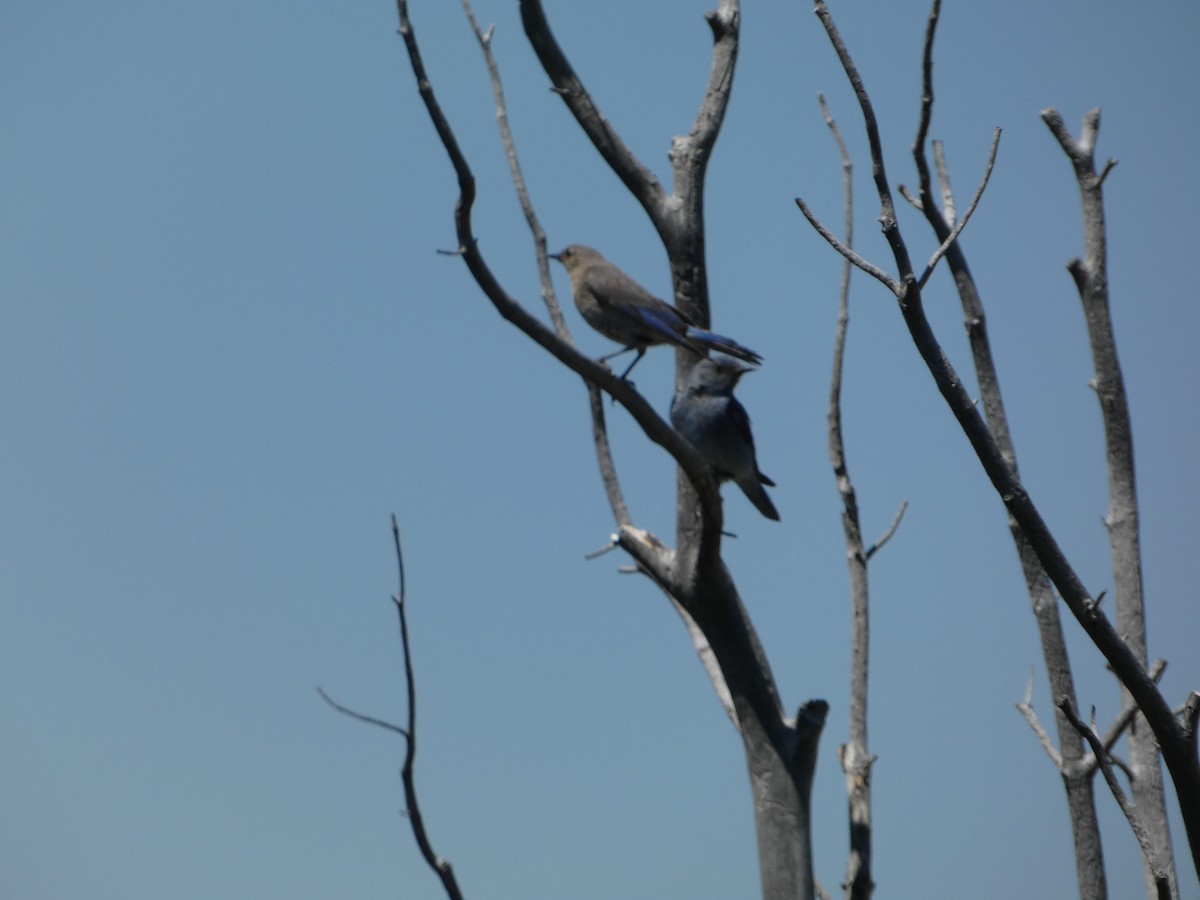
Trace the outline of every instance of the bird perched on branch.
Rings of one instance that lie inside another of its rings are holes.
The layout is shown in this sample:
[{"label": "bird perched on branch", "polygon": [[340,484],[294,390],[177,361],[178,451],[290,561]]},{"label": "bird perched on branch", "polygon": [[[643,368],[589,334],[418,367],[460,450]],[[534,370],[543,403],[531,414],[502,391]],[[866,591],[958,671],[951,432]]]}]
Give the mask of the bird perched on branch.
[{"label": "bird perched on branch", "polygon": [[763,485],[774,486],[774,482],[759,471],[748,414],[732,392],[741,376],[752,369],[730,358],[703,358],[693,367],[671,402],[670,417],[673,426],[690,441],[720,481],[733,480],[767,519],[778,521],[780,517]]},{"label": "bird perched on branch", "polygon": [[600,358],[605,361],[630,350],[637,350],[637,355],[620,378],[625,379],[650,346],[669,343],[703,356],[707,349],[717,350],[749,363],[758,364],[762,360],[758,354],[725,337],[697,327],[677,308],[654,296],[592,248],[581,245],[571,245],[551,257],[564,264],[570,277],[575,304],[584,318],[594,329],[623,346],[622,350]]}]

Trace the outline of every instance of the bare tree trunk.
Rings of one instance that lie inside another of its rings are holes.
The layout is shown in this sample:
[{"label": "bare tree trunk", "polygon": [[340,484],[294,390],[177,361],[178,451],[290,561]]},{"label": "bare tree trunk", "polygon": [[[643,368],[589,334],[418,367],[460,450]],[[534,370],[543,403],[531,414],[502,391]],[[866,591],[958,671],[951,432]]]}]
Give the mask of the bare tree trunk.
[{"label": "bare tree trunk", "polygon": [[[1074,258],[1068,265],[1083,306],[1095,369],[1094,387],[1099,399],[1105,434],[1110,506],[1105,522],[1109,532],[1116,599],[1116,630],[1143,667],[1148,664],[1140,550],[1140,531],[1133,456],[1132,431],[1123,379],[1116,351],[1108,300],[1106,234],[1102,185],[1114,162],[1110,160],[1099,174],[1094,167],[1094,145],[1099,125],[1099,109],[1086,114],[1080,140],[1071,138],[1057,113],[1047,110],[1042,116],[1073,164],[1080,190],[1084,233],[1084,259]],[[1138,816],[1150,839],[1157,860],[1145,859],[1146,888],[1151,900],[1158,897],[1157,880],[1165,874],[1173,898],[1178,894],[1157,741],[1141,715],[1135,715],[1129,730],[1129,763],[1132,793]],[[1124,685],[1121,690],[1122,706],[1133,700]]]}]

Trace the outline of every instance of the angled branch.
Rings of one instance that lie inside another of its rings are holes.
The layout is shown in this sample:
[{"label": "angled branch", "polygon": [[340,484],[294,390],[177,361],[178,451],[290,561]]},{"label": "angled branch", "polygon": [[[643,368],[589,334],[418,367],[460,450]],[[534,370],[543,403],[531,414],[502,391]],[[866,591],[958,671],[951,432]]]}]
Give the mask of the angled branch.
[{"label": "angled branch", "polygon": [[318,687],[316,692],[328,705],[336,711],[362,723],[378,727],[396,734],[408,740],[410,734],[407,730],[388,721],[358,712],[335,701],[322,688]]},{"label": "angled branch", "polygon": [[885,532],[866,551],[866,558],[869,560],[890,541],[895,534],[907,509],[908,501],[904,500],[901,504]]},{"label": "angled branch", "polygon": [[839,253],[848,261],[883,284],[895,295],[900,296],[903,292],[902,284],[882,269],[862,257],[836,237],[811,211],[802,198],[795,198],[795,202],[805,217],[818,233]]},{"label": "angled branch", "polygon": [[556,41],[539,0],[521,0],[520,9],[524,30],[555,90],[559,94],[582,129],[620,180],[647,210],[662,208],[666,195],[665,190],[652,171],[640,162],[600,111],[585,88]]},{"label": "angled branch", "polygon": [[1037,716],[1032,704],[1034,684],[1034,671],[1031,665],[1026,694],[1023,701],[1014,705],[1027,721],[1045,752],[1057,770],[1064,771],[1064,761]]}]

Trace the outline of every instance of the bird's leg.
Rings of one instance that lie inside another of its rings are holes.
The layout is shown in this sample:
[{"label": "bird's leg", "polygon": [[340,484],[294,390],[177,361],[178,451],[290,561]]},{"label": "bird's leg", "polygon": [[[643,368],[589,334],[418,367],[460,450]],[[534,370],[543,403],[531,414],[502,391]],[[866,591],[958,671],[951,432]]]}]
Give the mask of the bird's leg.
[{"label": "bird's leg", "polygon": [[[620,377],[624,381],[632,370],[640,360],[646,351],[646,347],[639,347],[637,350],[637,354],[634,359]],[[633,348],[625,348],[629,350]]]},{"label": "bird's leg", "polygon": [[598,358],[597,362],[606,363],[610,360],[636,349],[633,345],[630,345],[613,352],[605,355]]}]

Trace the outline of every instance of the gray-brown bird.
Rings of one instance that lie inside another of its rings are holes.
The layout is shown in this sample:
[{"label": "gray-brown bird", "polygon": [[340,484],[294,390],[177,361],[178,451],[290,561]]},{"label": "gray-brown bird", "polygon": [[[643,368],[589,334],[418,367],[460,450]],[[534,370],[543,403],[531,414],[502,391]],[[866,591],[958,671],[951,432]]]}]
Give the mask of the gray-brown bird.
[{"label": "gray-brown bird", "polygon": [[637,350],[637,355],[621,377],[625,378],[641,358],[649,346],[670,343],[703,356],[707,347],[756,365],[761,362],[761,356],[729,338],[695,326],[680,310],[651,294],[593,248],[582,245],[571,245],[551,257],[563,263],[570,277],[575,304],[583,317],[595,330],[622,345],[623,349],[600,359],[605,361],[630,350]]}]

